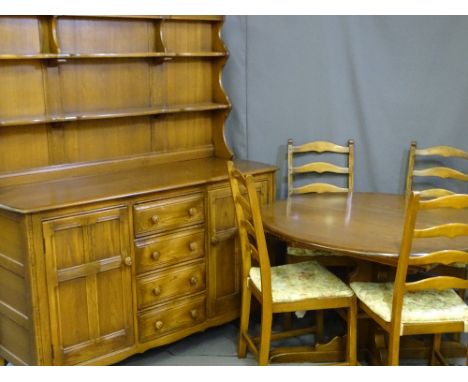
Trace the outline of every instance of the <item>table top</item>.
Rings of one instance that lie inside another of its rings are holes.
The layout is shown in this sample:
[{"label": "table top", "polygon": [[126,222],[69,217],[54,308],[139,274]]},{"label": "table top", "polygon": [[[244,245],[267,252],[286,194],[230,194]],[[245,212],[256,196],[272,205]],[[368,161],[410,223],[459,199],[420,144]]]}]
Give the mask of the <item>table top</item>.
[{"label": "table top", "polygon": [[[355,193],[317,194],[307,194],[289,198],[261,208],[265,231],[295,246],[328,250],[349,256],[374,262],[396,266],[403,230],[406,201],[404,196],[400,195],[375,193]],[[464,210],[441,209],[443,210],[424,210],[419,213],[416,224],[417,229],[449,222],[468,222],[468,212]],[[460,237],[453,239],[439,238],[413,240],[412,255],[422,254],[441,249],[468,249],[468,237]]]}]

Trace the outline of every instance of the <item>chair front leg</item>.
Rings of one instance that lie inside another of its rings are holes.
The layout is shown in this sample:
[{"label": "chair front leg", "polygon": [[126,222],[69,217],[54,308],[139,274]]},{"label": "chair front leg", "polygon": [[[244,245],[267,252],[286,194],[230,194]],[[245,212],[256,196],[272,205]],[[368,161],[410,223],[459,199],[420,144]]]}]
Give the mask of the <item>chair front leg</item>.
[{"label": "chair front leg", "polygon": [[245,285],[242,290],[241,314],[240,321],[240,325],[238,347],[238,358],[245,358],[247,351],[247,343],[244,337],[248,335],[249,320],[250,318],[251,297],[252,295],[250,289]]},{"label": "chair front leg", "polygon": [[346,312],[348,312],[347,319],[347,324],[348,328],[347,333],[346,356],[346,360],[349,364],[353,366],[357,365],[357,304],[356,299],[353,299],[353,302]]},{"label": "chair front leg", "polygon": [[262,305],[261,330],[260,338],[259,355],[259,359],[258,361],[260,366],[264,366],[268,364],[270,348],[271,337],[272,327],[272,308],[269,302],[264,302]]},{"label": "chair front leg", "polygon": [[398,366],[399,362],[399,357],[400,337],[400,333],[396,331],[393,327],[389,333],[388,354],[388,365],[391,366]]}]

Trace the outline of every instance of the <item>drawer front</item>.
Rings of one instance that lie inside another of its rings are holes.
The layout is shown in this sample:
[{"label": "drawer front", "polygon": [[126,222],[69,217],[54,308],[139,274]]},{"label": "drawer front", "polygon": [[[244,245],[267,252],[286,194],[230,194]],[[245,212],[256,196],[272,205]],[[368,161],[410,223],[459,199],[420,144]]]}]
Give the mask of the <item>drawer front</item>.
[{"label": "drawer front", "polygon": [[134,226],[136,235],[141,235],[152,232],[159,232],[163,230],[174,229],[204,222],[204,203],[203,194],[190,195],[146,203],[138,205],[134,208]]},{"label": "drawer front", "polygon": [[142,279],[137,282],[138,303],[138,307],[141,308],[163,302],[170,298],[182,296],[187,294],[199,292],[205,290],[205,262],[200,263],[184,267],[170,269],[155,276],[147,277]]},{"label": "drawer front", "polygon": [[195,298],[185,299],[176,304],[169,304],[145,313],[139,317],[139,325],[140,341],[143,342],[168,334],[174,331],[186,328],[202,323],[206,317],[206,299],[204,295]]},{"label": "drawer front", "polygon": [[203,228],[189,230],[168,235],[153,236],[148,238],[135,240],[136,267],[137,273],[141,273],[156,269],[160,267],[177,263],[184,261],[203,257],[205,253],[205,232]]}]

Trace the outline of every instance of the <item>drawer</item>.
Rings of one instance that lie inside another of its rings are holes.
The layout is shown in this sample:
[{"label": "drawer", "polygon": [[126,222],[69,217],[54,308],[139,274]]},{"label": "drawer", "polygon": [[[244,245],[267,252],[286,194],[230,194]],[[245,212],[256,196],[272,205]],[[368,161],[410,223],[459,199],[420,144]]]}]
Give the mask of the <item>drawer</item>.
[{"label": "drawer", "polygon": [[148,233],[184,227],[204,222],[204,201],[203,194],[199,194],[195,194],[140,204],[134,207],[134,226],[136,236]]},{"label": "drawer", "polygon": [[206,297],[204,295],[185,299],[175,304],[168,304],[158,308],[146,312],[139,317],[139,325],[140,341],[143,342],[168,334],[174,331],[186,328],[202,323],[206,317]]},{"label": "drawer", "polygon": [[205,232],[203,228],[198,228],[179,232],[169,235],[152,236],[147,238],[139,239],[135,240],[135,247],[136,269],[137,273],[141,273],[159,268],[160,267],[177,263],[184,261],[203,257],[205,253]]},{"label": "drawer", "polygon": [[137,281],[137,289],[138,305],[139,309],[165,301],[170,298],[182,296],[187,294],[199,292],[205,290],[205,262],[198,263],[183,267],[171,268],[154,276],[145,277]]}]

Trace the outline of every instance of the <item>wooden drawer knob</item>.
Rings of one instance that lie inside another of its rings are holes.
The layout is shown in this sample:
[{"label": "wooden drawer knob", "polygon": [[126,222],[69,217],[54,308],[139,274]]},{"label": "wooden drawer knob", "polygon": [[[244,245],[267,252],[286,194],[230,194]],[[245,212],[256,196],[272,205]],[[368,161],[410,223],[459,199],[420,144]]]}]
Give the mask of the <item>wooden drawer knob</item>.
[{"label": "wooden drawer knob", "polygon": [[195,242],[190,242],[189,247],[192,252],[197,250],[198,248],[198,244]]},{"label": "wooden drawer knob", "polygon": [[162,321],[157,321],[155,324],[156,331],[157,330],[163,329],[162,328],[164,325]]},{"label": "wooden drawer knob", "polygon": [[161,218],[157,215],[153,215],[151,218],[152,223],[154,224],[158,224],[160,219]]},{"label": "wooden drawer knob", "polygon": [[155,296],[159,296],[161,293],[161,288],[158,286],[153,289],[153,293]]},{"label": "wooden drawer knob", "polygon": [[193,286],[197,285],[198,281],[197,277],[194,276],[190,278],[190,284]]},{"label": "wooden drawer knob", "polygon": [[191,207],[188,212],[190,213],[188,214],[192,217],[196,215],[198,211],[197,210],[195,207]]},{"label": "wooden drawer knob", "polygon": [[125,265],[127,266],[131,266],[133,262],[131,257],[126,257],[124,260]]},{"label": "wooden drawer knob", "polygon": [[196,309],[194,309],[190,311],[190,315],[194,320],[198,318],[199,316],[198,310]]},{"label": "wooden drawer knob", "polygon": [[159,260],[160,256],[160,252],[156,251],[154,251],[151,255],[152,259],[156,261]]}]

